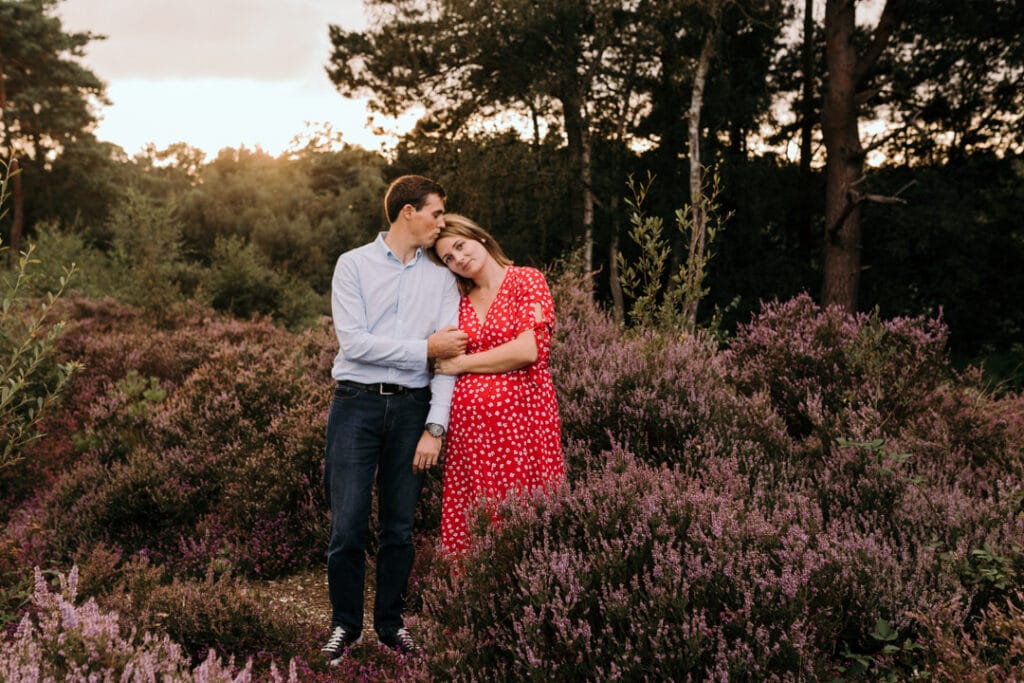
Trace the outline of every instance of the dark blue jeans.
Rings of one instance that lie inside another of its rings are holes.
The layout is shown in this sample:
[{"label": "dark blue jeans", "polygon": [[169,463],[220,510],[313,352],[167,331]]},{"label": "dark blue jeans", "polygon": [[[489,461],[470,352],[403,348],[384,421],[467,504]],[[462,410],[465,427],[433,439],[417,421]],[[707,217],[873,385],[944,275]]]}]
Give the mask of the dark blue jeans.
[{"label": "dark blue jeans", "polygon": [[355,634],[362,630],[366,555],[365,544],[371,505],[371,495],[375,473],[378,487],[378,515],[380,526],[376,566],[377,574],[374,627],[378,633],[391,633],[402,627],[404,596],[414,557],[412,534],[416,504],[425,475],[414,473],[412,465],[416,446],[423,433],[430,402],[430,387],[384,396],[336,384],[328,420],[324,484],[331,515],[331,531],[328,552],[328,584],[332,610],[332,628],[340,626]]}]

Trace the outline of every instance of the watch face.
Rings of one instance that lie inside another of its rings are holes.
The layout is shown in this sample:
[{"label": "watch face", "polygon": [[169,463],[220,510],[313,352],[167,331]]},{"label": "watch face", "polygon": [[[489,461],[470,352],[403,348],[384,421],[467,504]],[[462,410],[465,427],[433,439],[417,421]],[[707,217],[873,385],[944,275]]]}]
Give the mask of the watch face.
[{"label": "watch face", "polygon": [[441,425],[432,423],[425,426],[429,434],[435,437],[439,437],[443,436],[445,430]]}]

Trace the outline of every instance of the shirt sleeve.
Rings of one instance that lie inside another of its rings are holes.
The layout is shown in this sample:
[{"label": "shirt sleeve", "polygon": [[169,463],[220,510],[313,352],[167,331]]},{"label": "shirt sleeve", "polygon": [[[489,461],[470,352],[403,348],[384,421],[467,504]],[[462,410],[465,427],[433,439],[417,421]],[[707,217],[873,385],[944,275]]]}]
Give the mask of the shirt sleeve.
[{"label": "shirt sleeve", "polygon": [[552,334],[554,326],[554,303],[544,276],[540,271],[532,268],[523,268],[520,272],[522,276],[517,291],[515,336],[530,329],[534,331],[539,356],[534,364],[540,367],[546,366],[550,355]]},{"label": "shirt sleeve", "polygon": [[337,263],[332,282],[332,311],[334,324],[341,351],[347,359],[357,362],[410,370],[423,370],[427,361],[427,340],[405,340],[373,335],[369,331],[358,271],[351,259],[341,258]]},{"label": "shirt sleeve", "polygon": [[[456,377],[449,375],[434,374],[430,380],[431,394],[431,403],[428,415],[427,422],[439,424],[447,429],[449,422],[451,401],[453,394]],[[459,311],[460,295],[454,277],[449,277],[441,299],[441,303],[438,329],[448,325],[457,325]]]}]

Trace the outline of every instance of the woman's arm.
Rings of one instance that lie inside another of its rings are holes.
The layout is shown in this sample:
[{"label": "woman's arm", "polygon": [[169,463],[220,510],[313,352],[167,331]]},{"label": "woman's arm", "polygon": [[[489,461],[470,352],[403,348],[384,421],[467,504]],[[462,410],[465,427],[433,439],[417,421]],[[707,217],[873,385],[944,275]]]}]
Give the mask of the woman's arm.
[{"label": "woman's arm", "polygon": [[493,374],[513,371],[529,366],[537,360],[538,352],[535,334],[532,329],[528,329],[512,340],[489,350],[466,355],[461,355],[448,359],[438,359],[435,363],[435,372],[448,375],[457,375],[466,373]]}]

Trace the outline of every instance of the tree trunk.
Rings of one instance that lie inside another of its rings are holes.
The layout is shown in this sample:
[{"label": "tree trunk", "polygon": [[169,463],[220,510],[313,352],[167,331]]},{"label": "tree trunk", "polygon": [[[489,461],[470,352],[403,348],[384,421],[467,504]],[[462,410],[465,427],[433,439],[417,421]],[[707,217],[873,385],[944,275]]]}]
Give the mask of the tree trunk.
[{"label": "tree trunk", "polygon": [[822,113],[823,138],[827,153],[824,258],[822,301],[823,305],[838,305],[851,312],[856,310],[861,266],[861,239],[860,206],[850,206],[850,190],[862,174],[864,155],[859,138],[856,96],[857,76],[857,55],[853,41],[855,30],[855,2],[851,0],[826,0],[825,33],[828,79]]},{"label": "tree trunk", "polygon": [[618,263],[618,249],[620,225],[618,210],[619,202],[619,194],[613,193],[609,202],[609,213],[613,222],[612,237],[609,249],[609,281],[612,298],[612,307],[613,319],[621,326],[624,322],[624,296],[619,276]]},{"label": "tree trunk", "polygon": [[687,266],[688,289],[693,295],[684,302],[683,328],[685,332],[692,333],[696,327],[697,308],[699,301],[697,294],[704,273],[701,264],[706,238],[706,218],[703,201],[703,167],[701,163],[700,144],[700,119],[707,73],[718,30],[712,30],[706,35],[694,76],[688,120],[689,148],[690,191],[692,229]]},{"label": "tree trunk", "polygon": [[583,193],[583,233],[584,237],[583,254],[585,272],[590,273],[594,271],[593,259],[594,205],[594,198],[592,188],[592,169],[591,148],[589,131],[584,129],[582,139],[581,170],[581,178]]},{"label": "tree trunk", "polygon": [[10,179],[13,203],[12,210],[12,221],[9,244],[8,260],[12,263],[16,260],[21,248],[24,216],[24,198],[22,180],[17,159],[15,155],[13,145],[9,144],[9,139],[6,135],[8,123],[4,120],[7,108],[6,78],[1,59],[0,61],[0,123],[5,135],[0,148],[8,152],[9,158],[5,160],[9,165],[7,169]]},{"label": "tree trunk", "polygon": [[574,92],[561,98],[569,155],[572,167],[578,175],[578,186],[573,198],[573,208],[578,218],[583,237],[583,255],[585,272],[590,273],[593,269],[593,197],[591,189],[591,168],[589,135],[582,113],[582,97]]},{"label": "tree trunk", "polygon": [[[532,100],[529,104],[533,126],[533,144],[535,171],[534,182],[542,182],[544,165],[543,150],[540,137],[539,126],[540,115],[538,109]],[[549,259],[548,250],[548,222],[542,218],[543,208],[538,204],[536,212],[536,221],[540,228],[540,254],[545,261]]]},{"label": "tree trunk", "polygon": [[10,242],[9,259],[11,263],[15,262],[20,252],[23,233],[24,209],[24,197],[22,181],[22,175],[17,158],[12,156],[10,163],[12,194],[12,221],[10,233]]},{"label": "tree trunk", "polygon": [[850,311],[856,310],[861,269],[861,245],[862,239],[860,203],[853,196],[853,187],[862,178],[865,154],[859,140],[858,121],[858,89],[886,47],[888,41],[908,11],[908,4],[902,0],[887,0],[871,39],[862,55],[858,56],[853,42],[856,27],[855,0],[826,0],[825,38],[828,79],[822,113],[822,132],[827,155],[826,173],[825,245],[822,304],[838,305]]},{"label": "tree trunk", "polygon": [[[814,21],[813,10],[814,0],[805,0],[804,7],[802,58],[801,132],[799,170],[802,194],[809,195],[812,175],[811,166],[814,113],[813,93],[814,87]],[[796,241],[797,250],[802,254],[808,253],[813,240],[812,231],[812,215],[810,202],[800,202]]]}]

